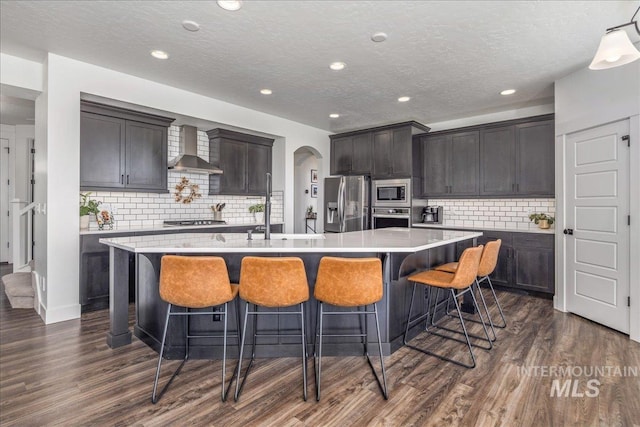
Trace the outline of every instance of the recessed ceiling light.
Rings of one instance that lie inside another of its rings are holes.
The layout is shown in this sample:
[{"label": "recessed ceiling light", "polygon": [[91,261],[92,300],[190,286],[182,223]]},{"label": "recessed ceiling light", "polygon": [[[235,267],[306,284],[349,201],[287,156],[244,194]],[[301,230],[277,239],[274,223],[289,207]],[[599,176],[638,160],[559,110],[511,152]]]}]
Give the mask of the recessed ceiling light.
[{"label": "recessed ceiling light", "polygon": [[261,89],[260,92],[261,94],[266,95],[270,95],[272,94],[272,90],[268,89],[264,88],[266,89]]},{"label": "recessed ceiling light", "polygon": [[198,31],[200,29],[200,25],[196,22],[191,20],[184,20],[182,23],[183,28],[189,31],[194,32]]},{"label": "recessed ceiling light", "polygon": [[154,50],[150,52],[152,56],[158,59],[168,59],[169,55],[165,52],[160,50]]},{"label": "recessed ceiling light", "polygon": [[382,32],[376,32],[371,36],[371,40],[375,42],[382,42],[386,40],[388,36],[387,35],[386,33]]},{"label": "recessed ceiling light", "polygon": [[219,6],[224,9],[230,11],[235,11],[239,10],[242,6],[243,1],[239,0],[218,0],[217,2],[218,6]]},{"label": "recessed ceiling light", "polygon": [[347,65],[343,62],[334,62],[330,64],[329,68],[332,70],[336,71],[343,70],[346,66]]},{"label": "recessed ceiling light", "polygon": [[517,91],[514,89],[508,89],[500,92],[501,95],[510,95],[515,93]]},{"label": "recessed ceiling light", "polygon": [[410,100],[411,98],[408,96],[402,96],[398,98],[398,101],[401,102],[406,102]]},{"label": "recessed ceiling light", "polygon": [[339,118],[340,116],[340,115],[336,113],[332,113],[328,116],[331,118]]}]

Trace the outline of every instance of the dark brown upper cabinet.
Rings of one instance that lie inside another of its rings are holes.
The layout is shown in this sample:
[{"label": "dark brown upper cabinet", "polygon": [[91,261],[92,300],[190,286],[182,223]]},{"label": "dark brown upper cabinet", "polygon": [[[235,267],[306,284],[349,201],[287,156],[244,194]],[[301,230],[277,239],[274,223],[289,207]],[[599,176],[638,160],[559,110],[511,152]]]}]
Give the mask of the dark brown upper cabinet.
[{"label": "dark brown upper cabinet", "polygon": [[412,171],[412,131],[410,126],[406,125],[402,127],[378,131],[373,133],[373,169],[371,173],[373,178],[404,178],[411,177]]},{"label": "dark brown upper cabinet", "polygon": [[422,179],[422,190],[423,196],[436,197],[467,196],[478,195],[478,189],[479,131],[472,131],[448,134],[440,134],[432,136],[426,136],[422,138],[422,154],[423,158]]},{"label": "dark brown upper cabinet", "polygon": [[498,196],[502,195],[531,197],[535,196],[550,197],[555,196],[555,171],[554,120],[541,120],[485,129],[481,134],[481,178],[480,195]]},{"label": "dark brown upper cabinet", "polygon": [[207,132],[209,139],[210,163],[222,169],[223,175],[209,175],[209,195],[264,195],[266,191],[266,173],[272,172],[272,153],[273,139],[217,128]]},{"label": "dark brown upper cabinet", "polygon": [[421,168],[417,168],[414,161],[414,182],[420,183],[420,191],[415,191],[414,195],[421,197],[434,197],[449,198],[474,196],[485,197],[554,197],[555,182],[554,121],[552,115],[542,116],[444,131],[416,136],[414,144],[414,154],[421,157]]},{"label": "dark brown upper cabinet", "polygon": [[370,175],[374,178],[406,178],[411,177],[413,168],[412,159],[412,136],[415,131],[422,132],[428,131],[429,128],[416,122],[405,122],[397,124],[344,133],[330,136],[331,140],[330,155],[330,174],[335,175]]},{"label": "dark brown upper cabinet", "polygon": [[81,101],[80,150],[80,190],[106,190],[167,192],[167,128],[174,119],[90,102]]}]

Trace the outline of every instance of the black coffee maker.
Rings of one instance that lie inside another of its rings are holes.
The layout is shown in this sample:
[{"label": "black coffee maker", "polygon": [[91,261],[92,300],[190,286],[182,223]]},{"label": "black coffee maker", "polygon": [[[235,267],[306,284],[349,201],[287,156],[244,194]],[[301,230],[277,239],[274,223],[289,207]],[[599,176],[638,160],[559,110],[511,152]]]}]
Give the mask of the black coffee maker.
[{"label": "black coffee maker", "polygon": [[443,206],[424,206],[422,212],[422,223],[438,224],[442,224],[443,214]]}]

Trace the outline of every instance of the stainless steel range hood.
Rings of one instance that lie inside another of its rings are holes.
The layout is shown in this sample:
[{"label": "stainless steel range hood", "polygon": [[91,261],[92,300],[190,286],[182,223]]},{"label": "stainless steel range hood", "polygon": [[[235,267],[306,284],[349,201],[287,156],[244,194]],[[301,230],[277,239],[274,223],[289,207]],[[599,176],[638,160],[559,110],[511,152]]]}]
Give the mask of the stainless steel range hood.
[{"label": "stainless steel range hood", "polygon": [[168,170],[185,171],[194,173],[209,174],[223,174],[222,170],[210,164],[203,159],[197,156],[197,128],[192,126],[182,125],[180,129],[179,156],[169,161]]}]

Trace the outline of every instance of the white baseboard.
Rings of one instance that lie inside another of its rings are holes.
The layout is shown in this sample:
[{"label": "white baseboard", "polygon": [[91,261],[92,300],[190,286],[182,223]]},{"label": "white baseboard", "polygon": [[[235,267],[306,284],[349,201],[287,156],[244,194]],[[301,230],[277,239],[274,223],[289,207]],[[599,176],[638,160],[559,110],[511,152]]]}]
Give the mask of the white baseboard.
[{"label": "white baseboard", "polygon": [[46,324],[50,324],[70,320],[79,319],[81,316],[81,304],[74,304],[68,306],[52,308],[47,309],[47,308],[41,305],[41,316]]}]

